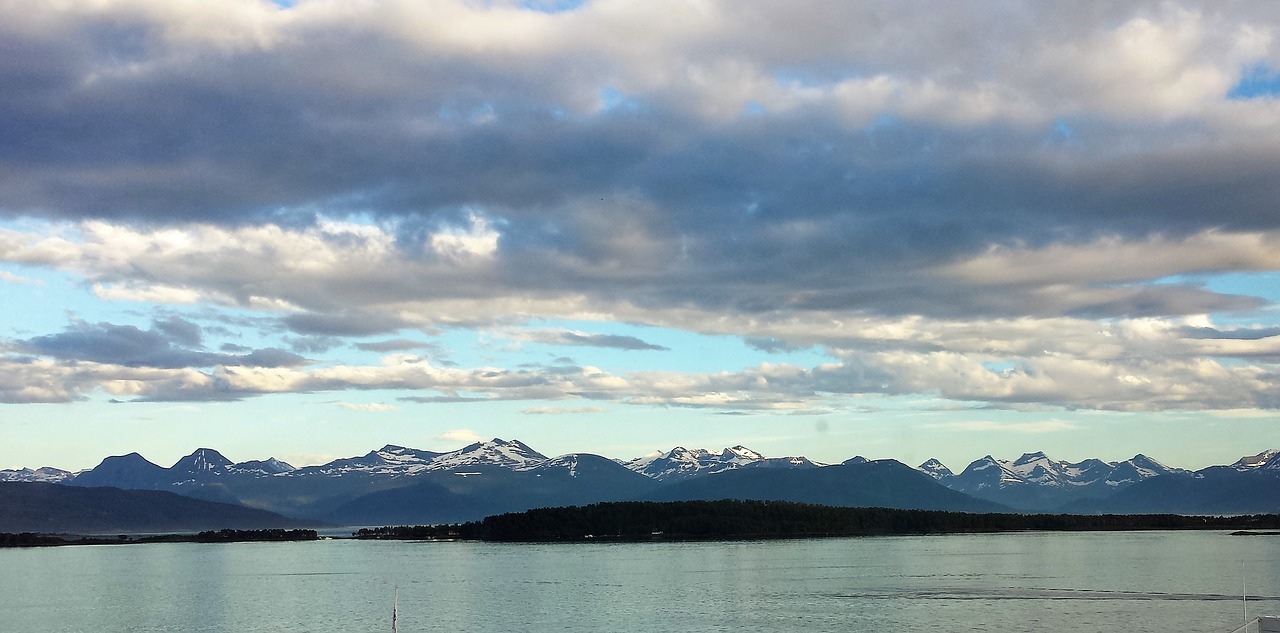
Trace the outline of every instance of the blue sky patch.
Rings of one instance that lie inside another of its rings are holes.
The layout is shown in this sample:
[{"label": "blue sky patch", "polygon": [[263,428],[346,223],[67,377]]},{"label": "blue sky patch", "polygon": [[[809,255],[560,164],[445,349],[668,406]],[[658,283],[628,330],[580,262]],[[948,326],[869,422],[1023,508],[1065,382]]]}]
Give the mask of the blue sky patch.
[{"label": "blue sky patch", "polygon": [[1264,63],[1260,63],[1245,68],[1242,72],[1241,79],[1229,91],[1227,95],[1228,99],[1237,100],[1244,100],[1260,98],[1269,98],[1280,94],[1280,72]]},{"label": "blue sky patch", "polygon": [[538,12],[551,14],[574,11],[580,8],[586,4],[586,0],[523,0],[520,6],[524,9]]}]

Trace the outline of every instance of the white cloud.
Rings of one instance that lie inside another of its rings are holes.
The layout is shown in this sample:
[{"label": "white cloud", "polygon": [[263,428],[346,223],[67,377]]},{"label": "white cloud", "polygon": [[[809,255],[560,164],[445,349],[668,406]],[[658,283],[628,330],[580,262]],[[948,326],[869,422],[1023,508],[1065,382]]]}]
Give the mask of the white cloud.
[{"label": "white cloud", "polygon": [[528,415],[565,415],[590,414],[607,412],[609,410],[604,407],[530,407],[521,410],[521,413]]},{"label": "white cloud", "polygon": [[33,279],[17,275],[0,269],[0,282],[15,284],[34,285],[42,285],[44,284],[43,280]]},{"label": "white cloud", "polygon": [[454,443],[471,443],[483,441],[485,438],[470,429],[455,429],[445,431],[435,437],[437,440]]},{"label": "white cloud", "polygon": [[465,227],[448,227],[431,235],[429,241],[431,248],[440,256],[457,263],[465,262],[472,259],[492,257],[498,250],[499,233],[491,227],[489,222],[482,216],[473,214],[469,217],[470,225]]},{"label": "white cloud", "polygon": [[200,302],[202,298],[200,293],[189,289],[170,287],[159,285],[144,286],[140,287],[132,284],[119,285],[98,283],[93,285],[93,293],[103,300],[118,301],[151,302],[166,304],[194,304]]},{"label": "white cloud", "polygon": [[389,412],[399,410],[399,407],[383,403],[359,403],[341,402],[336,405],[347,410],[373,412]]}]

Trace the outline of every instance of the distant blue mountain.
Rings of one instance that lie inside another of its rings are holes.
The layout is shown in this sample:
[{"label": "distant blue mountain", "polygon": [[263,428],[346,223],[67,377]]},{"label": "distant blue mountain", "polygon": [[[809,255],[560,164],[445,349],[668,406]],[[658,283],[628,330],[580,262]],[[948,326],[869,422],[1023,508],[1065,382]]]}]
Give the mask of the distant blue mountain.
[{"label": "distant blue mountain", "polygon": [[136,532],[196,532],[205,530],[287,528],[314,526],[317,522],[291,519],[270,512],[229,504],[208,502],[167,492],[144,490],[123,490],[112,487],[78,487],[36,482],[0,482],[0,532],[18,533],[23,532],[87,534],[114,534]]},{"label": "distant blue mountain", "polygon": [[1022,510],[1041,512],[1055,511],[1080,500],[1107,498],[1121,490],[1147,479],[1186,472],[1180,469],[1171,468],[1141,454],[1123,462],[1106,462],[1096,459],[1087,459],[1076,463],[1052,460],[1042,452],[1025,453],[1014,461],[998,460],[988,455],[971,463],[960,474],[954,474],[936,459],[928,460],[917,468],[950,489]]},{"label": "distant blue mountain", "polygon": [[834,506],[940,510],[972,512],[1007,512],[1010,508],[946,488],[927,476],[895,460],[876,460],[807,469],[742,469],[674,483],[647,495],[641,500],[654,501],[685,501],[730,499],[753,500],[775,500]]},{"label": "distant blue mountain", "polygon": [[1181,473],[1149,479],[1119,491],[1107,498],[1084,500],[1062,507],[1063,512],[1092,513],[1127,513],[1210,515],[1237,514],[1280,514],[1280,470],[1239,470],[1225,466],[1216,466],[1192,473]]},{"label": "distant blue mountain", "polygon": [[768,458],[741,445],[717,451],[677,448],[622,462],[582,453],[549,458],[521,442],[496,438],[443,453],[392,445],[358,456],[300,469],[274,459],[234,463],[213,449],[201,448],[165,469],[135,453],[107,458],[95,468],[72,477],[58,474],[66,471],[4,471],[7,477],[54,477],[75,486],[169,491],[190,497],[270,510],[284,515],[348,524],[428,523],[461,521],[542,506],[577,505],[620,500],[711,500],[725,498],[796,501],[813,504],[972,511],[1077,512],[1270,512],[1280,510],[1274,502],[1280,470],[1280,451],[1266,451],[1234,463],[1194,473],[1168,467],[1141,454],[1120,463],[1091,459],[1073,463],[1056,461],[1039,452],[1027,453],[1012,462],[984,456],[957,474],[933,459],[914,470],[896,461],[854,457],[836,465],[823,465],[801,457]]}]

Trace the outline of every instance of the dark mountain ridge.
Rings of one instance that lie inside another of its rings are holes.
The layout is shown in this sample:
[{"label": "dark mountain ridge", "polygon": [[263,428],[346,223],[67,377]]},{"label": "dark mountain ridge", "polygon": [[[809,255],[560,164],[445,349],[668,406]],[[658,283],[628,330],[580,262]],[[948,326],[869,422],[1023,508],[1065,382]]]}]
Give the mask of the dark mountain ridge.
[{"label": "dark mountain ridge", "polygon": [[730,499],[784,501],[842,507],[873,507],[980,512],[1009,511],[1007,507],[960,493],[940,485],[927,476],[895,460],[877,460],[807,469],[742,469],[674,483],[645,496],[642,501],[681,501]]},{"label": "dark mountain ridge", "polygon": [[96,486],[168,491],[194,498],[272,511],[284,515],[354,525],[469,521],[491,514],[546,507],[632,500],[689,500],[744,499],[786,501],[827,505],[948,510],[973,512],[1016,511],[1253,513],[1275,511],[1275,475],[1280,473],[1280,453],[1268,450],[1230,465],[1193,473],[1168,467],[1141,454],[1121,463],[1091,459],[1073,463],[1052,460],[1041,452],[1027,453],[1010,462],[984,456],[957,475],[934,459],[914,470],[896,461],[854,457],[836,465],[822,465],[801,457],[768,458],[742,445],[718,451],[678,448],[622,462],[584,453],[549,458],[517,440],[493,439],[444,453],[390,445],[363,455],[299,469],[275,459],[234,463],[212,448],[201,448],[165,469],[134,453],[104,459],[98,467],[62,481],[78,487]]},{"label": "dark mountain ridge", "polygon": [[306,527],[317,523],[287,518],[277,514],[236,505],[204,501],[168,492],[143,490],[123,490],[112,487],[78,487],[36,482],[0,482],[0,532],[19,532],[101,534],[141,532],[193,532],[218,529],[257,529]]}]

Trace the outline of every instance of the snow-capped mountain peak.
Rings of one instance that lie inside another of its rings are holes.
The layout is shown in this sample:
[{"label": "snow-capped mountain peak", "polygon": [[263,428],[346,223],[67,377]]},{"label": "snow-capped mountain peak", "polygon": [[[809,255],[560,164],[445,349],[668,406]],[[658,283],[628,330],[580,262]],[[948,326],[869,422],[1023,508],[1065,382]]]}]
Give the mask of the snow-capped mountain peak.
[{"label": "snow-capped mountain peak", "polygon": [[738,445],[715,452],[702,448],[690,449],[678,446],[668,451],[658,451],[626,461],[618,461],[626,468],[660,481],[671,482],[746,467],[758,467],[809,468],[816,465],[803,458],[766,458],[755,450]]},{"label": "snow-capped mountain peak", "polygon": [[1236,470],[1245,471],[1260,469],[1273,470],[1280,469],[1280,450],[1274,449],[1270,449],[1262,452],[1256,455],[1243,457],[1230,466]]},{"label": "snow-capped mountain peak", "polygon": [[189,455],[179,460],[168,470],[175,483],[185,485],[218,479],[226,475],[233,466],[232,462],[216,450],[208,448],[199,448]]},{"label": "snow-capped mountain peak", "polygon": [[507,441],[495,437],[491,441],[474,443],[456,451],[442,454],[430,461],[425,467],[430,470],[444,470],[466,466],[498,466],[512,468],[517,470],[535,467],[549,459],[518,440]]},{"label": "snow-capped mountain peak", "polygon": [[289,464],[273,457],[263,460],[252,460],[234,464],[231,468],[234,472],[253,475],[276,475],[293,471],[297,469]]},{"label": "snow-capped mountain peak", "polygon": [[1042,451],[1025,453],[1012,463],[1016,467],[1030,466],[1037,464],[1052,463]]},{"label": "snow-capped mountain peak", "polygon": [[1001,488],[1012,485],[1021,485],[1029,483],[1021,476],[1009,467],[1008,463],[997,460],[992,455],[987,455],[970,464],[965,470],[950,480],[957,484],[959,489],[983,490],[989,488]]},{"label": "snow-capped mountain peak", "polygon": [[940,481],[955,475],[952,471],[936,458],[931,458],[918,466],[917,469],[935,479]]},{"label": "snow-capped mountain peak", "polygon": [[42,467],[37,469],[25,468],[0,470],[0,482],[36,482],[59,483],[69,480],[75,475],[71,472],[51,467]]},{"label": "snow-capped mountain peak", "polygon": [[708,449],[688,449],[681,446],[677,446],[666,453],[663,457],[670,460],[674,460],[686,462],[695,462],[700,459],[709,457],[713,455]]},{"label": "snow-capped mountain peak", "polygon": [[742,445],[726,448],[720,455],[724,458],[734,458],[746,461],[755,461],[764,459],[763,455]]},{"label": "snow-capped mountain peak", "polygon": [[208,448],[199,448],[189,455],[181,459],[172,466],[171,470],[194,474],[199,473],[219,473],[225,471],[227,467],[232,466],[232,462],[216,450]]},{"label": "snow-capped mountain peak", "polygon": [[382,460],[386,465],[407,467],[419,464],[426,464],[443,454],[440,453],[410,448],[394,445],[387,445],[371,453]]},{"label": "snow-capped mountain peak", "polygon": [[579,454],[567,454],[546,460],[534,467],[539,470],[548,469],[562,469],[566,471],[569,477],[574,478],[578,476]]},{"label": "snow-capped mountain peak", "polygon": [[1128,464],[1136,470],[1144,479],[1174,472],[1183,472],[1182,468],[1172,468],[1140,453],[1131,458],[1115,466],[1119,467],[1124,464]]}]

